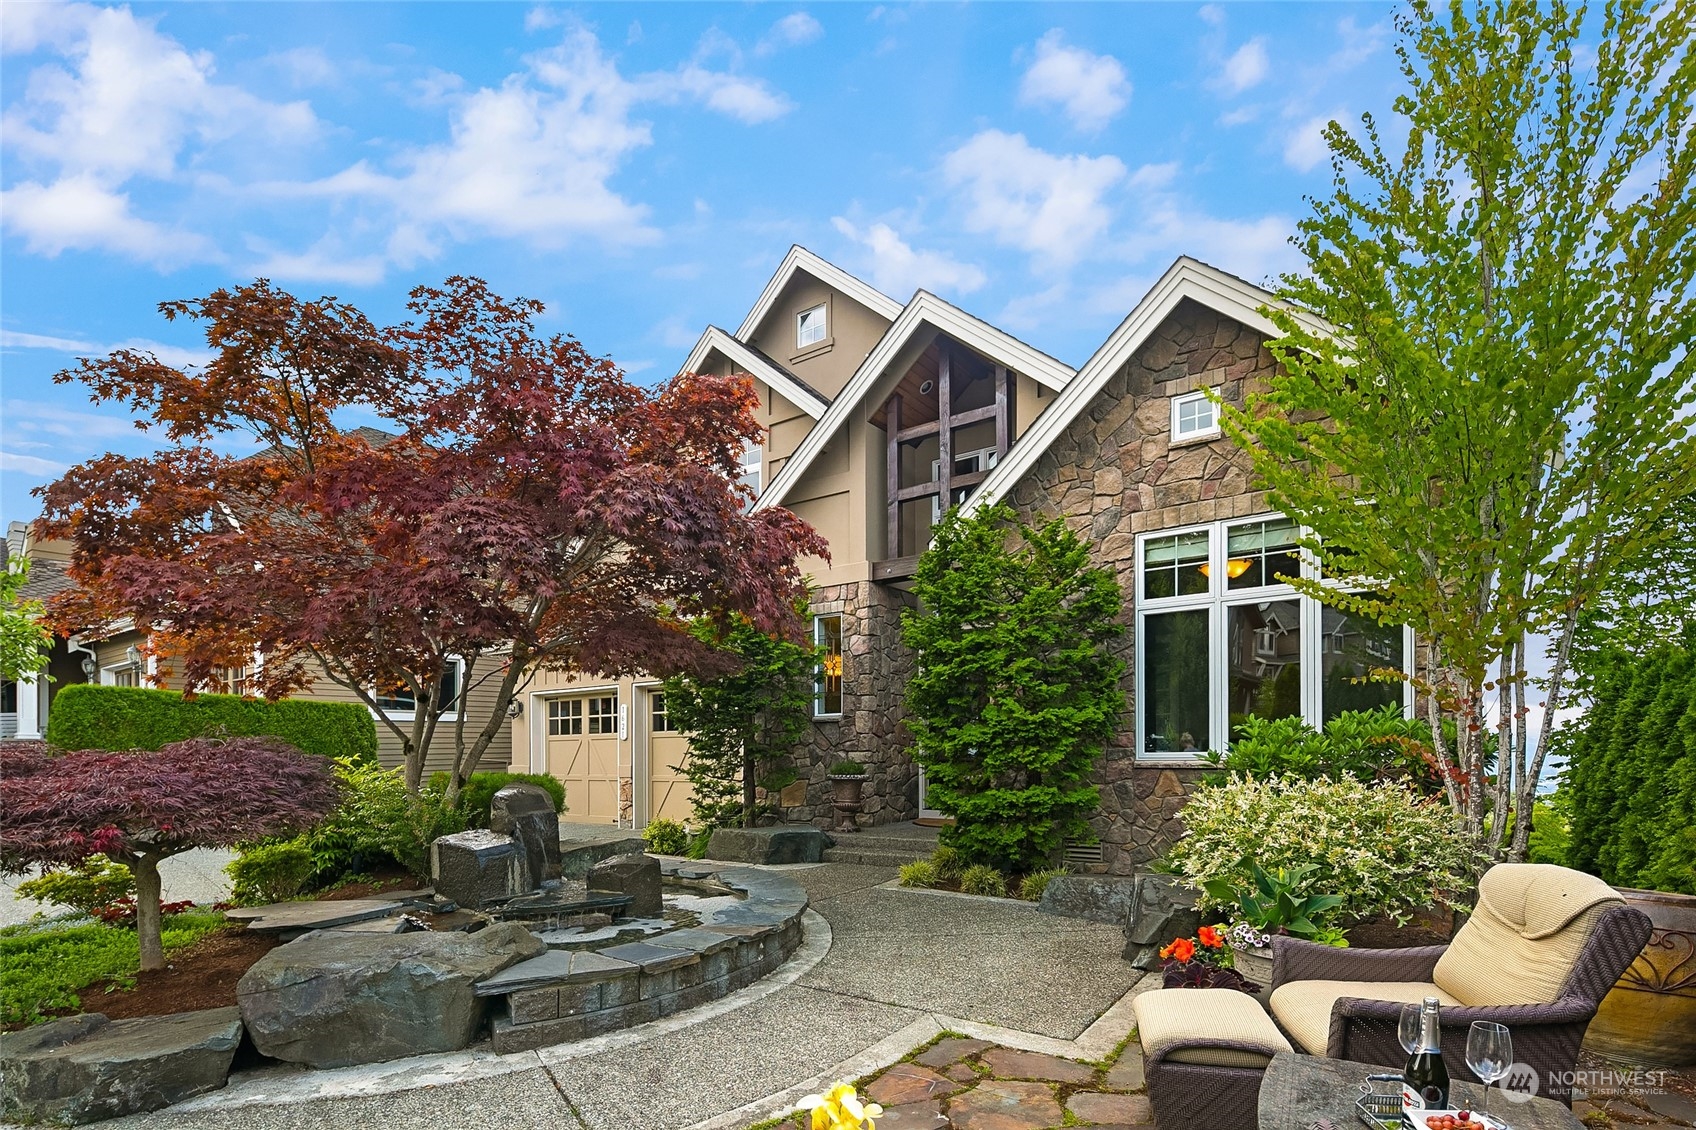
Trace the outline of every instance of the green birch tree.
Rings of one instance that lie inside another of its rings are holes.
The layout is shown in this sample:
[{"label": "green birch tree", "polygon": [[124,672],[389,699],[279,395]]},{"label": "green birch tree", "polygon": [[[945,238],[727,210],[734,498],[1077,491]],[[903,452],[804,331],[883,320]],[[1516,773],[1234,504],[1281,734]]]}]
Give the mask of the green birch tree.
[{"label": "green birch tree", "polygon": [[[1408,88],[1394,103],[1396,142],[1367,114],[1356,134],[1329,124],[1334,189],[1299,226],[1307,272],[1285,278],[1280,297],[1330,323],[1325,333],[1285,310],[1268,311],[1286,335],[1272,344],[1283,370],[1245,412],[1225,411],[1225,429],[1250,452],[1275,504],[1312,530],[1306,543],[1326,575],[1371,591],[1359,596],[1313,581],[1301,587],[1335,606],[1413,625],[1423,645],[1420,687],[1448,780],[1447,794],[1464,826],[1509,859],[1525,858],[1531,807],[1556,709],[1567,700],[1574,631],[1611,582],[1669,537],[1669,508],[1696,488],[1692,332],[1696,327],[1696,136],[1696,6],[1689,0],[1660,4],[1610,3],[1595,18],[1582,7],[1498,0],[1478,5],[1416,3],[1398,20],[1400,65]],[[1527,649],[1547,640],[1547,675],[1530,678]],[[1487,772],[1487,732],[1494,730],[1501,760],[1493,777]],[[1545,704],[1538,733],[1528,733],[1533,695]],[[1446,713],[1456,725],[1452,744],[1438,723]]]},{"label": "green birch tree", "polygon": [[0,576],[0,677],[10,682],[25,675],[43,671],[48,666],[53,634],[41,620],[44,610],[42,602],[20,598],[20,592],[28,580],[29,560],[8,555],[4,571]]}]

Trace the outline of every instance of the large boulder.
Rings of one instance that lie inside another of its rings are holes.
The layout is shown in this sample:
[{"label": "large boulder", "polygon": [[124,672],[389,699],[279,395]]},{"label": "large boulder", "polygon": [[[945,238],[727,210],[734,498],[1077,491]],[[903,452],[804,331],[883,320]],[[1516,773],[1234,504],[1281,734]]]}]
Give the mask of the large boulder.
[{"label": "large boulder", "polygon": [[759,828],[718,828],[713,831],[707,853],[711,859],[758,864],[816,863],[822,861],[822,853],[826,845],[824,833],[819,829],[805,825],[779,825]]},{"label": "large boulder", "polygon": [[590,896],[611,894],[629,896],[631,901],[624,913],[632,918],[657,918],[663,914],[662,882],[659,861],[643,852],[612,857],[595,864],[589,871],[586,882]]},{"label": "large boulder", "polygon": [[0,1037],[0,1107],[8,1120],[57,1122],[76,1125],[158,1109],[224,1086],[243,1031],[239,1009],[229,1007],[157,1017],[112,1021],[98,1013],[63,1018]]},{"label": "large boulder", "polygon": [[551,797],[544,789],[532,784],[518,783],[505,786],[493,794],[490,813],[490,831],[511,837],[519,846],[525,858],[529,888],[539,887],[544,881],[561,877],[560,821]]},{"label": "large boulder", "polygon": [[485,829],[474,829],[437,838],[431,845],[431,871],[435,894],[473,910],[500,903],[533,889],[525,854],[518,842],[510,836]]},{"label": "large boulder", "polygon": [[517,923],[501,923],[474,933],[416,932],[396,935],[314,932],[269,952],[244,974],[236,990],[241,1013],[256,1048],[266,1056],[316,1067],[336,1067],[464,1048],[478,1036],[485,1020],[486,1000],[475,995],[474,984],[522,960],[538,956],[547,948],[540,939]]},{"label": "large boulder", "polygon": [[1068,875],[1052,878],[1044,888],[1039,907],[1043,912],[1115,925],[1125,925],[1132,908],[1137,880],[1132,876],[1088,875]]},{"label": "large boulder", "polygon": [[1123,956],[1134,968],[1152,970],[1160,966],[1158,950],[1175,938],[1193,936],[1202,924],[1196,907],[1197,895],[1173,875],[1143,872],[1135,877],[1131,906],[1125,923],[1126,943]]}]

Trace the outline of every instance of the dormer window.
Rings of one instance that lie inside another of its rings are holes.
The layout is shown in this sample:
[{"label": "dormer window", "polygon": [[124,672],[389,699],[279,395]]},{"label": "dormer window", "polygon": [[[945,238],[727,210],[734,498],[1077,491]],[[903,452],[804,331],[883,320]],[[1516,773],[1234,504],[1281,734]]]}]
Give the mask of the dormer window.
[{"label": "dormer window", "polygon": [[825,340],[826,334],[826,306],[822,304],[800,312],[797,316],[797,349],[802,349]]},{"label": "dormer window", "polygon": [[1219,434],[1217,407],[1202,390],[1174,398],[1171,402],[1172,422],[1172,441],[1181,441]]}]

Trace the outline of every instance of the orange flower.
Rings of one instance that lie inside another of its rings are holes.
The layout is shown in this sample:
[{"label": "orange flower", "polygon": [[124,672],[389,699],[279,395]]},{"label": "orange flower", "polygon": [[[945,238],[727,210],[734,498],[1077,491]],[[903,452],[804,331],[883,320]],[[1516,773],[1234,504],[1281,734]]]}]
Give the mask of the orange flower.
[{"label": "orange flower", "polygon": [[1160,957],[1165,958],[1174,958],[1180,962],[1188,963],[1195,955],[1195,947],[1192,941],[1186,938],[1178,938],[1160,951]]},{"label": "orange flower", "polygon": [[1205,946],[1216,949],[1222,947],[1224,943],[1223,935],[1216,927],[1204,926],[1198,930],[1198,939]]}]

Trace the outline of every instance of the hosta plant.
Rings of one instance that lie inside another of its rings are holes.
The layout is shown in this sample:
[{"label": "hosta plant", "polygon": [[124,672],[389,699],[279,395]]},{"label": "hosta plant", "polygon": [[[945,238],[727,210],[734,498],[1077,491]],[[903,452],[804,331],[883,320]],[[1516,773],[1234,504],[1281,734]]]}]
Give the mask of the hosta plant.
[{"label": "hosta plant", "polygon": [[1339,895],[1310,893],[1307,889],[1309,876],[1316,869],[1310,865],[1266,870],[1249,859],[1250,884],[1238,887],[1232,880],[1222,877],[1205,880],[1202,885],[1210,900],[1239,909],[1242,921],[1267,934],[1285,934],[1311,940],[1322,930],[1326,917],[1345,901]]},{"label": "hosta plant", "polygon": [[1253,780],[1234,775],[1225,782],[1200,786],[1181,813],[1188,833],[1170,852],[1166,862],[1199,893],[1202,910],[1241,914],[1234,900],[1215,897],[1207,884],[1219,879],[1237,890],[1252,889],[1251,863],[1268,870],[1309,867],[1325,877],[1325,888],[1342,899],[1331,911],[1339,922],[1385,915],[1404,925],[1417,910],[1437,906],[1465,909],[1487,856],[1441,801],[1426,802],[1398,783],[1367,784],[1357,780],[1302,780],[1289,777]]}]

